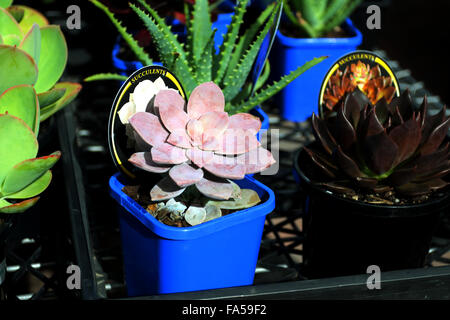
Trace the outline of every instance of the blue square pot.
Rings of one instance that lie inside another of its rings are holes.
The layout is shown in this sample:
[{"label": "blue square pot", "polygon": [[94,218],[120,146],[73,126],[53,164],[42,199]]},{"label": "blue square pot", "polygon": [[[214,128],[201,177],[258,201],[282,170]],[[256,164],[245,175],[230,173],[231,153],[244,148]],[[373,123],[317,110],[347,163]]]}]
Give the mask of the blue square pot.
[{"label": "blue square pot", "polygon": [[252,285],[266,216],[275,208],[275,197],[272,190],[250,177],[237,181],[241,188],[250,188],[256,191],[262,200],[260,204],[196,226],[179,228],[165,225],[156,219],[142,207],[121,191],[125,184],[124,179],[119,173],[110,178],[110,195],[119,203],[118,207],[126,283],[129,296],[136,296],[202,290],[235,286]]},{"label": "blue square pot", "polygon": [[316,57],[328,56],[328,58],[305,72],[281,91],[275,98],[275,103],[280,107],[282,117],[287,120],[298,122],[304,121],[311,116],[312,112],[318,112],[318,105],[320,88],[326,74],[330,68],[338,58],[349,52],[356,50],[362,41],[362,35],[359,30],[354,27],[350,19],[347,19],[342,28],[352,37],[346,38],[291,38],[284,35],[277,31],[272,52],[269,57],[272,68],[272,75],[273,79],[278,79],[296,69],[300,66]]}]

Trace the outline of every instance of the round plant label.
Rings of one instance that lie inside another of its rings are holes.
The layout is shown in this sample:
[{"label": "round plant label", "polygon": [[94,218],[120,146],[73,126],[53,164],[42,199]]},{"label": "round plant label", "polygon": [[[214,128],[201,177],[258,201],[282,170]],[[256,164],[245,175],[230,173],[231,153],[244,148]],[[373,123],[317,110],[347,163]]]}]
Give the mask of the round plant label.
[{"label": "round plant label", "polygon": [[319,96],[319,114],[321,117],[333,110],[347,93],[358,89],[365,94],[373,105],[383,98],[389,103],[396,96],[400,96],[400,91],[398,81],[393,71],[387,62],[374,53],[367,51],[358,50],[347,54],[338,59],[332,66],[327,73],[322,84]]},{"label": "round plant label", "polygon": [[114,100],[110,114],[108,126],[108,141],[111,154],[116,167],[129,178],[136,179],[136,172],[145,172],[131,164],[128,160],[134,152],[147,151],[148,146],[143,143],[135,133],[128,120],[137,112],[149,112],[153,113],[153,103],[155,95],[161,90],[176,90],[186,101],[186,94],[179,81],[168,69],[160,66],[146,66],[136,71],[123,83]]}]

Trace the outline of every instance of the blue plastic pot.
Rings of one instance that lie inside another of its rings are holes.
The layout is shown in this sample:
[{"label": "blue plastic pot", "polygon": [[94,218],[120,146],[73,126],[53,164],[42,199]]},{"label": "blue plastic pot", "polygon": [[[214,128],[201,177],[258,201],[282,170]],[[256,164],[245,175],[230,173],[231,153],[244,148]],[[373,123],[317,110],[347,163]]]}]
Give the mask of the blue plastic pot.
[{"label": "blue plastic pot", "polygon": [[243,188],[251,188],[257,192],[262,200],[261,204],[196,226],[181,228],[168,226],[158,221],[137,203],[121,191],[124,185],[123,177],[116,173],[110,180],[110,187],[111,195],[119,204],[119,215],[126,283],[129,296],[136,296],[202,290],[235,286],[251,285],[253,282],[265,218],[275,207],[275,197],[273,191],[259,182],[249,177],[236,182]]},{"label": "blue plastic pot", "polygon": [[347,19],[343,26],[344,30],[352,36],[348,38],[292,38],[285,36],[278,30],[274,44],[273,51],[270,56],[270,59],[273,79],[278,79],[296,69],[300,66],[316,57],[325,56],[330,57],[317,65],[309,69],[280,92],[275,98],[275,102],[281,109],[281,114],[284,119],[299,122],[304,121],[311,116],[312,112],[318,112],[318,104],[320,88],[326,74],[329,69],[339,57],[351,51],[355,51],[362,41],[362,35],[359,30],[354,27],[350,19]]}]

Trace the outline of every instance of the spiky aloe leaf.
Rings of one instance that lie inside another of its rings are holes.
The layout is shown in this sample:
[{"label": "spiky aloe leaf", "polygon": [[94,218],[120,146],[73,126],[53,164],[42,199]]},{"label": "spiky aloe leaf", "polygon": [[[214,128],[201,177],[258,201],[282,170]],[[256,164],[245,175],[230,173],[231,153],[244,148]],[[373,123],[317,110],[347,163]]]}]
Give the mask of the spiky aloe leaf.
[{"label": "spiky aloe leaf", "polygon": [[92,75],[88,77],[83,80],[85,82],[95,81],[104,80],[115,80],[126,81],[128,77],[119,74],[107,73],[101,73],[93,75]]},{"label": "spiky aloe leaf", "polygon": [[20,43],[19,48],[23,50],[29,54],[34,60],[37,64],[38,63],[40,59],[41,45],[41,34],[39,26],[36,24],[35,23],[25,36]]},{"label": "spiky aloe leaf", "polygon": [[40,28],[41,38],[41,52],[38,67],[39,70],[38,79],[34,87],[38,93],[47,91],[53,87],[63,74],[67,62],[68,54],[67,45],[63,34],[61,31],[59,26],[51,25]]},{"label": "spiky aloe leaf", "polygon": [[171,28],[165,23],[165,20],[160,17],[157,12],[150,7],[144,0],[138,0],[139,3],[148,11],[155,21],[156,23],[160,28],[167,40],[170,41],[176,52],[183,56],[185,59],[185,53],[182,45],[178,40],[175,34],[171,32]]},{"label": "spiky aloe leaf", "polygon": [[244,55],[232,74],[223,81],[223,92],[226,98],[226,100],[230,101],[237,95],[244,84],[251,69],[261,46],[271,27],[277,13],[280,7],[281,3],[278,3],[270,18],[266,23],[264,28],[252,44],[249,49]]},{"label": "spiky aloe leaf", "polygon": [[194,61],[195,61],[197,66],[201,61],[201,57],[204,50],[210,38],[211,32],[212,34],[210,15],[208,9],[208,0],[197,0],[194,5],[193,12],[193,19],[191,23],[193,37],[194,41],[192,44],[192,49]]},{"label": "spiky aloe leaf", "polygon": [[31,129],[27,126],[23,120],[8,114],[0,114],[0,154],[2,155],[0,158],[0,185],[2,185],[6,175],[14,165],[24,160],[36,157],[38,149],[38,143],[36,137]]},{"label": "spiky aloe leaf", "polygon": [[247,7],[248,0],[238,1],[238,4],[235,9],[235,12],[233,16],[224,40],[220,48],[220,52],[216,59],[214,59],[214,81],[219,84],[222,80],[228,67],[229,62],[231,58],[233,49],[234,48],[241,24],[243,23],[243,17]]},{"label": "spiky aloe leaf", "polygon": [[213,53],[214,45],[214,37],[217,30],[218,29],[214,29],[214,32],[212,33],[210,38],[202,54],[201,58],[201,62],[197,67],[197,77],[196,77],[198,82],[201,83],[207,82],[212,80],[212,63],[214,52]]},{"label": "spiky aloe leaf", "polygon": [[347,17],[358,7],[361,2],[361,0],[358,0],[354,1],[347,1],[347,3],[339,7],[336,13],[329,18],[325,17],[327,19],[324,19],[324,24],[320,30],[320,33],[323,34],[342,24]]},{"label": "spiky aloe leaf", "polygon": [[39,118],[40,114],[38,98],[34,89],[31,85],[19,85],[10,88],[0,95],[0,114],[7,113],[22,119],[34,132],[37,136],[39,128]]},{"label": "spiky aloe leaf", "polygon": [[49,23],[46,17],[38,11],[32,8],[26,6],[20,5],[14,5],[10,7],[9,6],[8,10],[17,20],[21,29],[24,34],[35,24],[39,25],[39,27],[43,27],[49,25]]},{"label": "spiky aloe leaf", "polygon": [[48,156],[42,157],[23,160],[23,161],[18,163],[11,168],[6,175],[2,185],[1,184],[0,192],[5,198],[9,198],[8,195],[16,193],[22,190],[44,175],[58,161],[62,154],[58,151]]},{"label": "spiky aloe leaf", "polygon": [[82,87],[79,83],[62,82],[55,84],[54,89],[64,89],[64,95],[59,99],[55,102],[40,109],[40,120],[41,122],[47,119],[55,113],[60,110],[75,99]]},{"label": "spiky aloe leaf", "polygon": [[164,33],[159,25],[156,24],[153,18],[149,16],[143,11],[132,4],[129,5],[131,7],[145,24],[151,34],[156,45],[162,61],[164,65],[175,73],[182,83],[186,91],[190,92],[198,84],[191,72],[192,71],[186,59],[176,51],[177,49],[175,44],[165,38]]},{"label": "spiky aloe leaf", "polygon": [[245,112],[258,105],[265,101],[277,93],[293,81],[304,72],[322,61],[328,57],[320,57],[307,62],[293,71],[289,74],[284,76],[278,81],[262,89],[258,92],[251,98],[247,101],[243,101],[234,105],[235,106],[229,106],[233,113]]},{"label": "spiky aloe leaf", "polygon": [[18,48],[5,45],[0,45],[0,94],[9,88],[14,86],[23,84],[34,85],[37,79],[38,75],[37,67],[32,57],[22,50],[18,49]]},{"label": "spiky aloe leaf", "polygon": [[255,22],[247,29],[243,35],[239,37],[239,42],[235,47],[227,67],[227,72],[226,70],[225,78],[229,76],[235,69],[240,59],[245,51],[255,39],[259,30],[261,29],[266,21],[270,16],[274,7],[274,3],[268,6],[259,16]]},{"label": "spiky aloe leaf", "polygon": [[266,62],[262,73],[258,79],[255,85],[255,91],[259,90],[260,88],[264,86],[270,75],[270,73],[271,69],[270,64],[268,59]]},{"label": "spiky aloe leaf", "polygon": [[122,26],[120,21],[116,19],[114,15],[110,11],[109,9],[97,0],[90,0],[92,3],[106,13],[119,32],[120,34],[127,43],[131,49],[138,59],[144,63],[144,65],[152,65],[153,61],[152,60],[134,38],[127,32],[126,28]]}]

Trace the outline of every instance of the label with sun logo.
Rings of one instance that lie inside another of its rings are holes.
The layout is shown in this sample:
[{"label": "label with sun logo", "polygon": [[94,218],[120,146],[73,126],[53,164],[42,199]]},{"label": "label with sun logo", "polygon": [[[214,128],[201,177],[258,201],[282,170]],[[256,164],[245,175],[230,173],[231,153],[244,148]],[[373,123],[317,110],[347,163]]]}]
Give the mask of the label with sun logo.
[{"label": "label with sun logo", "polygon": [[347,93],[358,89],[365,94],[373,105],[383,98],[389,103],[396,96],[400,96],[400,91],[398,81],[389,65],[381,58],[372,52],[364,51],[355,51],[345,55],[337,60],[330,69],[326,75],[321,87],[319,98],[319,114],[322,116],[334,110],[335,106],[342,100]]},{"label": "label with sun logo", "polygon": [[179,81],[168,69],[158,66],[146,66],[133,73],[123,84],[116,96],[111,109],[108,127],[108,137],[109,147],[114,163],[119,170],[128,177],[133,179],[137,177],[136,172],[140,171],[139,176],[145,176],[146,173],[127,161],[133,153],[141,151],[147,151],[148,146],[141,141],[137,140],[136,136],[128,120],[137,112],[147,112],[154,113],[153,106],[154,97],[161,90],[177,90],[182,97],[186,99],[186,95]]}]

